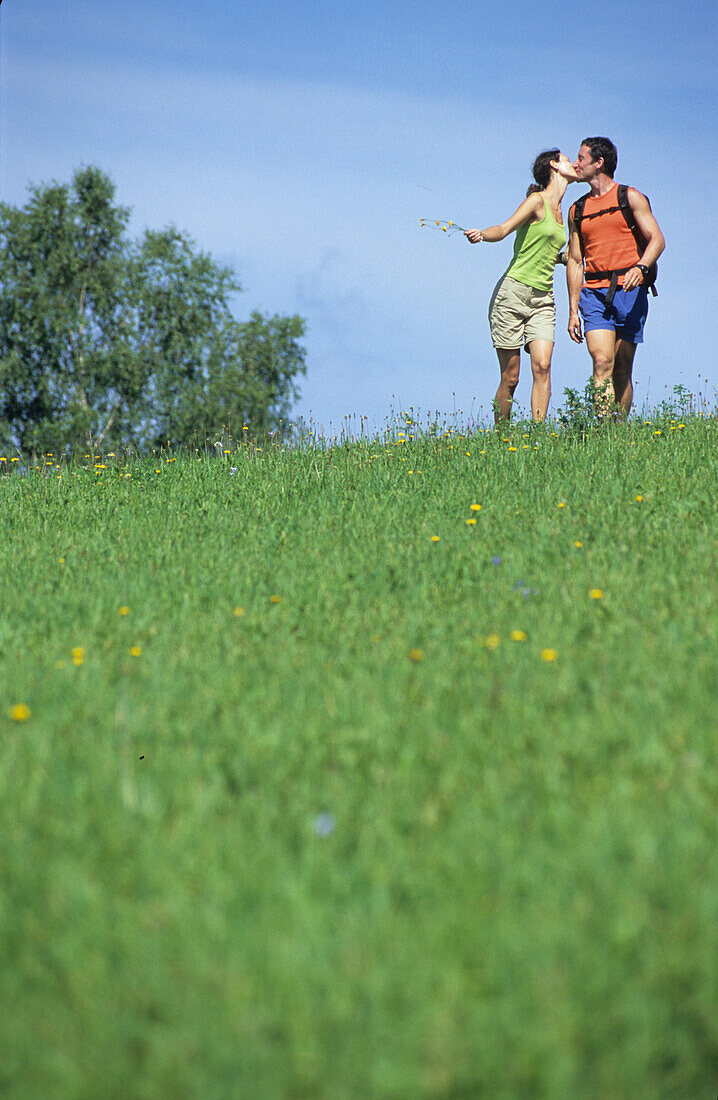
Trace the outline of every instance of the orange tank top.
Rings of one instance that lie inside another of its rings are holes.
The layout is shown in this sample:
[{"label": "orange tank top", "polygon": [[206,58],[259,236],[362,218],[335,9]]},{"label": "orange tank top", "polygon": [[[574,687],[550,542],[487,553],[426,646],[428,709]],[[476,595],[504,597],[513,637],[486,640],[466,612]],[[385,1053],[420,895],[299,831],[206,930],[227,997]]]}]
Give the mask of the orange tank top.
[{"label": "orange tank top", "polygon": [[[637,262],[640,257],[635,239],[618,206],[617,189],[619,183],[615,183],[605,195],[599,197],[589,194],[586,200],[580,225],[584,246],[585,272],[627,269]],[[595,290],[610,287],[610,277],[600,280],[592,280],[586,284]],[[602,210],[611,211],[598,217],[588,217]],[[618,286],[623,286],[623,275],[618,277]]]}]

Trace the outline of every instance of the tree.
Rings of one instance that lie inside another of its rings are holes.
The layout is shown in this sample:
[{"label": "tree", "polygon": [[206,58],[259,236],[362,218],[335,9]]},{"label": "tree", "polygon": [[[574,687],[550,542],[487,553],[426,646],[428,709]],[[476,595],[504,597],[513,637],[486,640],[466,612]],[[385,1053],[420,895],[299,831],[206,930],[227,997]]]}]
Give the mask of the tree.
[{"label": "tree", "polygon": [[70,186],[56,183],[31,188],[29,200],[22,209],[0,203],[0,441],[4,447],[58,452],[69,444],[146,445],[212,435],[225,428],[238,433],[246,423],[254,433],[284,429],[298,393],[297,376],[305,373],[304,320],[297,316],[266,316],[255,311],[245,323],[234,318],[229,301],[241,288],[232,269],[220,266],[175,227],[145,232],[138,242],[127,238],[128,209],[114,205],[115,185],[98,167],[77,170]]}]

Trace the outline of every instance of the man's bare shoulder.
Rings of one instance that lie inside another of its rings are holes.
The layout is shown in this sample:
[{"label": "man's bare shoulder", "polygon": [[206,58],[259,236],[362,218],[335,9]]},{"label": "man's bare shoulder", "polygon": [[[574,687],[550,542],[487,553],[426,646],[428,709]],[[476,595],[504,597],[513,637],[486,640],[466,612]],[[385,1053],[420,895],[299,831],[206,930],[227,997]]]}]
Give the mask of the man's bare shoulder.
[{"label": "man's bare shoulder", "polygon": [[650,209],[650,205],[646,196],[639,190],[631,186],[627,186],[626,194],[630,205],[634,210],[639,209]]}]

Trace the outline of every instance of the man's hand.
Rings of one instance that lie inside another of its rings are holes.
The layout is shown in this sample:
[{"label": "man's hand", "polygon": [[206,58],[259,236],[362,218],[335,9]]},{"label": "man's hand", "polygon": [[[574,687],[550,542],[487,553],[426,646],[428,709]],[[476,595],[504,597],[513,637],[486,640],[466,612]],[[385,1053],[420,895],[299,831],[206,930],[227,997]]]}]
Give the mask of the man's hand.
[{"label": "man's hand", "polygon": [[623,285],[623,290],[627,292],[635,289],[643,284],[644,280],[643,274],[637,266],[633,266],[625,275]]},{"label": "man's hand", "polygon": [[579,344],[583,342],[583,338],[580,319],[578,313],[571,313],[569,317],[568,328],[569,335],[573,341]]},{"label": "man's hand", "polygon": [[483,238],[482,231],[478,229],[470,229],[465,231],[465,235],[469,242],[473,244],[480,243]]}]

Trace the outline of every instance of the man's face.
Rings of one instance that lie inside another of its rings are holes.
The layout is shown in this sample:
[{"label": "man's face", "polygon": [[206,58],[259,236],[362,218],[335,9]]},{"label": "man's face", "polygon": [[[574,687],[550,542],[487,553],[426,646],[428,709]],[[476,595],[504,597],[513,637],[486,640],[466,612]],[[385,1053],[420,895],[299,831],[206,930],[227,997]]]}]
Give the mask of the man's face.
[{"label": "man's face", "polygon": [[574,166],[579,180],[589,182],[597,175],[603,162],[602,157],[595,161],[593,160],[590,148],[586,145],[582,145],[579,150]]}]

